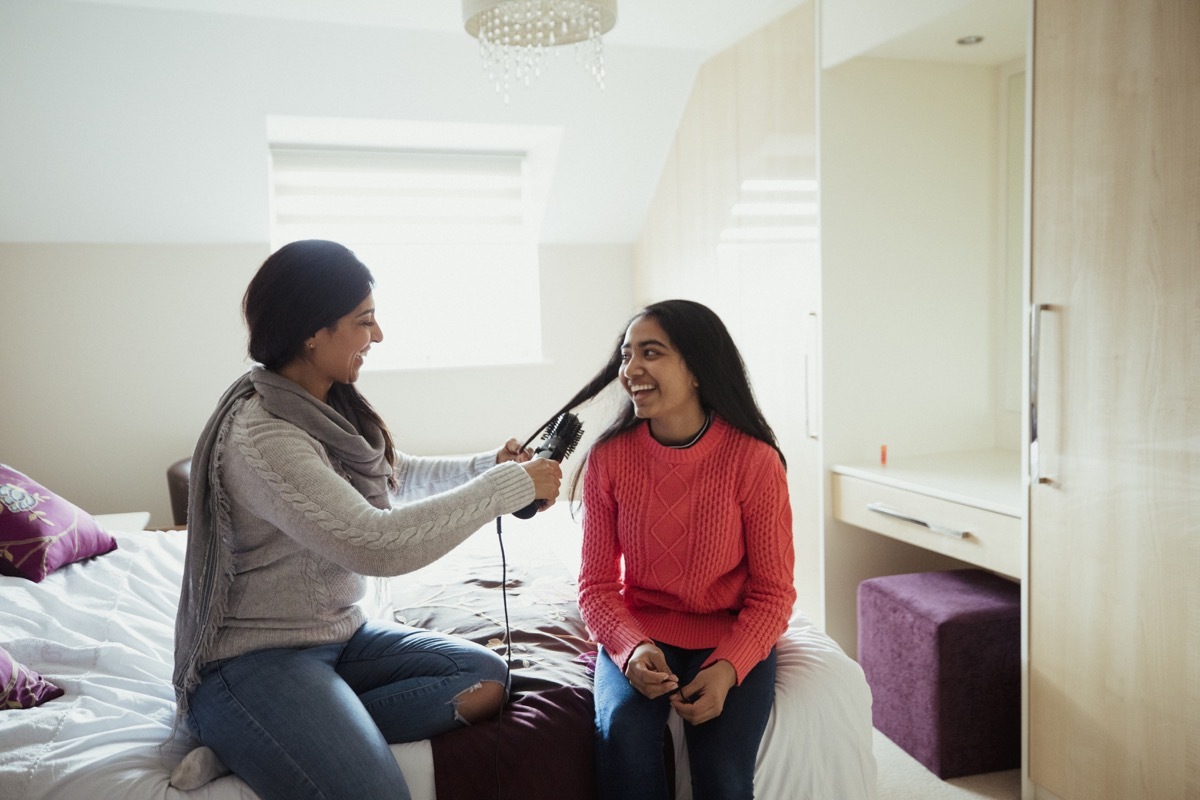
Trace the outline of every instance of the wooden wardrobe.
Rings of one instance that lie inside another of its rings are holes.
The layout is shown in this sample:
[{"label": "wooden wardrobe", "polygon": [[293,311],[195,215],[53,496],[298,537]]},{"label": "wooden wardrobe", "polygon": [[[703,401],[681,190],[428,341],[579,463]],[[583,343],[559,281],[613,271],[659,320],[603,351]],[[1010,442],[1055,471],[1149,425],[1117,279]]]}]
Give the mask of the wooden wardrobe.
[{"label": "wooden wardrobe", "polygon": [[1029,553],[1027,582],[1028,678],[1028,797],[1070,800],[1172,800],[1200,798],[1200,2],[1193,0],[1035,0],[1033,7],[1030,208],[1030,421]]}]

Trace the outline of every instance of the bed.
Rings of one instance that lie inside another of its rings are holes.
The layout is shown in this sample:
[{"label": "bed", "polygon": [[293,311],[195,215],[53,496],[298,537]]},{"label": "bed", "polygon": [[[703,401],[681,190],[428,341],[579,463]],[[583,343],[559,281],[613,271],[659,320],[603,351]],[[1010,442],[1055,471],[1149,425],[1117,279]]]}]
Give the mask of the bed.
[{"label": "bed", "polygon": [[[31,708],[0,710],[0,798],[72,800],[172,798],[202,800],[250,800],[256,796],[234,775],[221,776],[187,792],[170,785],[171,773],[196,743],[185,734],[167,743],[175,706],[170,684],[174,619],[186,533],[111,529],[117,549],[55,569],[38,584],[20,577],[0,576],[0,642],[13,658],[62,690],[63,694]],[[392,746],[416,800],[498,797],[594,798],[591,752],[591,673],[595,651],[574,605],[580,529],[563,502],[528,521],[504,517],[502,540],[507,563],[507,612],[512,631],[513,698],[500,718],[434,740]],[[777,696],[756,771],[756,796],[770,800],[875,800],[869,691],[860,668],[799,612],[779,645]],[[489,526],[437,563],[415,573],[379,583],[365,604],[369,613],[460,635],[504,652],[505,598],[502,594],[501,540]],[[675,779],[677,800],[691,798],[679,720],[674,718]]]}]

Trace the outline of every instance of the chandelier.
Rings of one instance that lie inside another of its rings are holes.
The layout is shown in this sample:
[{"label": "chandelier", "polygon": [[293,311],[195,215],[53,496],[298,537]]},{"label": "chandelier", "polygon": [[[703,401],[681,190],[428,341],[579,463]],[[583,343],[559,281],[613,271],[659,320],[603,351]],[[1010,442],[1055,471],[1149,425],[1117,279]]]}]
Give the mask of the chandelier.
[{"label": "chandelier", "polygon": [[576,59],[603,89],[605,73],[602,35],[612,29],[616,19],[616,0],[462,0],[465,31],[479,40],[484,70],[508,103],[510,85],[522,83],[527,85],[540,74],[549,49],[568,44],[576,44]]}]

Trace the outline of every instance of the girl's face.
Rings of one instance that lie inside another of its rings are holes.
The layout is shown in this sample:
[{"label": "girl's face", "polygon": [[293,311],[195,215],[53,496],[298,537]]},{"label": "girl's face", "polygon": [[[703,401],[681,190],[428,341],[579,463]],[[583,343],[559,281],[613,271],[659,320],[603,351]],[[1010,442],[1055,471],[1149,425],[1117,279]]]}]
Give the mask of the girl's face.
[{"label": "girl's face", "polygon": [[323,382],[352,384],[357,380],[366,355],[372,344],[382,341],[382,331],[375,318],[375,308],[372,294],[368,293],[366,297],[353,311],[339,319],[332,328],[323,328],[306,342],[307,353],[315,376]]},{"label": "girl's face", "polygon": [[673,443],[668,439],[684,439],[693,434],[703,422],[704,414],[699,396],[697,381],[657,320],[647,315],[634,320],[628,328],[621,346],[622,362],[619,374],[621,384],[631,399],[637,417],[651,420],[652,433],[663,443]]}]

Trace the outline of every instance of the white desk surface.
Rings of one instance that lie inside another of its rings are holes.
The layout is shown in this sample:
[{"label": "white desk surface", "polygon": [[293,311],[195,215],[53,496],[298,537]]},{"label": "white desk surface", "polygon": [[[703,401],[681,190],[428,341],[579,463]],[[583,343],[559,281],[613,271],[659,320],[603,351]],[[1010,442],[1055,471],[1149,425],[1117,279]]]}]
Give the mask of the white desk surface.
[{"label": "white desk surface", "polygon": [[886,466],[878,464],[853,464],[832,466],[833,472],[890,486],[1019,518],[1023,516],[1022,475],[1019,451],[1006,450],[985,450],[945,453],[904,458],[891,458]]}]

